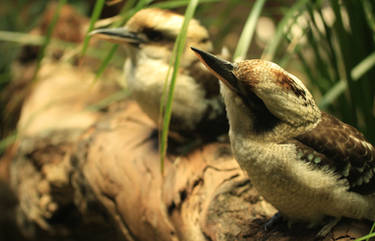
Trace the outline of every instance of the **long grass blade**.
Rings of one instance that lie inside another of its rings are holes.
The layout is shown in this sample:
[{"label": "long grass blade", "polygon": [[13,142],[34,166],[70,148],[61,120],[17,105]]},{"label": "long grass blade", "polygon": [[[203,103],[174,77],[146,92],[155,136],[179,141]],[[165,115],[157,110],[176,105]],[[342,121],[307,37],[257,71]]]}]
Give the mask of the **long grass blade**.
[{"label": "long grass blade", "polygon": [[[129,10],[132,6],[134,2],[133,0],[130,0],[124,7],[121,12],[121,19],[113,24],[112,23],[112,27],[118,27],[124,24],[138,11],[143,8],[151,2],[153,1],[151,0],[142,0],[138,2],[138,3],[133,9]],[[111,48],[108,53],[104,59],[101,63],[99,68],[96,73],[94,82],[95,81],[100,77],[108,65],[111,61],[118,47],[118,44],[114,44]]]},{"label": "long grass blade", "polygon": [[[15,32],[5,31],[0,31],[0,41],[8,42],[12,42],[21,45],[27,45],[42,46],[45,44],[46,40],[46,36],[40,36],[28,33]],[[51,37],[49,41],[48,47],[49,46],[65,48],[71,48],[76,46],[78,44],[74,43],[65,41],[58,39],[53,38]]]},{"label": "long grass blade", "polygon": [[329,55],[330,61],[333,67],[334,79],[338,80],[340,75],[339,72],[339,61],[337,61],[337,53],[336,53],[332,37],[332,30],[328,25],[324,16],[321,8],[317,9],[319,16],[323,24],[325,33],[325,38],[327,42],[329,51]]},{"label": "long grass blade", "polygon": [[88,47],[88,46],[91,36],[89,33],[93,30],[95,23],[98,19],[102,11],[103,5],[104,7],[105,0],[97,0],[95,4],[94,10],[90,20],[89,27],[86,33],[83,43],[82,51],[81,52],[81,56],[84,56]]},{"label": "long grass blade", "polygon": [[319,108],[323,109],[324,111],[330,105],[347,89],[347,85],[346,81],[342,80],[341,80],[335,84],[321,99],[318,104]]},{"label": "long grass blade", "polygon": [[[190,1],[191,0],[174,0],[170,1],[160,2],[150,5],[150,7],[155,8],[169,9],[187,6]],[[209,3],[218,2],[221,0],[200,0],[200,3]]]},{"label": "long grass blade", "polygon": [[370,2],[372,0],[361,0],[362,4],[365,11],[367,22],[372,31],[373,39],[375,42],[375,13],[374,15],[375,8],[375,4],[374,4]]},{"label": "long grass blade", "polygon": [[374,52],[364,59],[357,65],[352,69],[351,74],[353,81],[358,81],[359,79],[360,78],[373,67],[375,66],[375,52]]},{"label": "long grass blade", "polygon": [[[42,46],[45,41],[45,36],[38,36],[33,34],[17,32],[0,31],[0,41],[12,42],[21,45],[27,45]],[[59,39],[51,38],[48,48],[57,49],[74,50],[63,56],[62,61],[66,61],[73,56],[74,56],[81,51],[77,48],[79,44],[61,40]],[[105,59],[107,53],[108,56],[108,48],[100,47],[98,48],[90,48],[86,51],[86,55],[99,59]],[[121,59],[123,62],[123,57],[118,56],[116,59],[117,63]]]},{"label": "long grass blade", "polygon": [[[372,226],[368,235],[375,234],[373,232],[375,228],[375,221]],[[368,241],[370,240],[370,237],[369,237],[365,240]]]},{"label": "long grass blade", "polygon": [[309,0],[299,0],[287,11],[285,15],[281,21],[278,25],[275,35],[272,39],[270,43],[268,43],[261,57],[268,60],[272,60],[274,57],[277,49],[281,41],[285,36],[284,32],[287,27],[289,24],[289,22],[297,17],[300,10],[308,1]]},{"label": "long grass blade", "polygon": [[132,8],[136,1],[134,0],[128,0],[121,10],[120,15],[120,20],[111,25],[113,26],[112,27],[116,28],[126,23],[130,17],[134,15],[135,13],[136,12],[143,7],[146,2],[144,1],[140,1],[138,5],[133,9]]},{"label": "long grass blade", "polygon": [[18,134],[17,136],[17,131],[13,131],[11,134],[6,137],[2,139],[1,138],[0,145],[0,155],[4,153],[6,149],[16,141]]},{"label": "long grass blade", "polygon": [[48,27],[46,36],[44,40],[44,42],[38,55],[36,68],[32,79],[32,82],[35,82],[37,78],[37,76],[41,66],[41,63],[45,55],[45,52],[51,40],[52,34],[55,26],[59,17],[61,10],[62,6],[66,4],[67,0],[59,0],[59,2],[54,14],[51,22]]},{"label": "long grass blade", "polygon": [[33,45],[43,45],[46,41],[44,36],[41,36],[30,34],[18,32],[4,31],[0,31],[0,41],[14,42],[23,45],[28,45],[26,44]]},{"label": "long grass blade", "polygon": [[[347,85],[346,81],[342,80],[341,80],[335,84],[321,99],[319,103],[319,107],[323,109],[325,109],[334,102],[337,98],[339,96],[347,89]],[[365,73],[372,69],[375,65],[375,52],[374,52],[367,57],[352,69],[351,73],[351,77],[354,82],[358,81]]]},{"label": "long grass blade", "polygon": [[[180,65],[180,59],[184,50],[188,25],[194,14],[196,8],[198,4],[199,0],[191,0],[188,5],[185,13],[185,17],[180,31],[175,43],[174,54],[171,56],[175,56],[172,75],[169,87],[168,96],[167,101],[165,105],[165,110],[163,122],[163,126],[161,138],[160,151],[160,155],[161,163],[160,167],[163,174],[164,172],[164,162],[166,154],[167,146],[167,140],[169,129],[173,99],[174,90],[178,73],[179,63]],[[165,103],[160,103],[163,105]]]},{"label": "long grass blade", "polygon": [[347,28],[345,22],[345,14],[346,10],[345,5],[340,3],[336,0],[330,0],[329,2],[334,13],[335,19],[334,25],[333,25],[335,33],[337,37],[338,54],[340,54],[340,58],[338,59],[340,66],[340,71],[342,74],[342,79],[346,79],[346,84],[348,84],[348,104],[346,107],[346,111],[341,111],[341,113],[349,124],[358,125],[358,116],[357,116],[359,104],[357,100],[358,100],[358,88],[355,87],[351,78],[350,73],[351,70],[354,66],[353,61],[355,56],[351,52],[351,46],[355,46],[352,36],[348,33]]},{"label": "long grass blade", "polygon": [[254,4],[252,9],[245,24],[244,28],[238,41],[236,49],[233,56],[233,60],[236,61],[244,60],[246,57],[248,49],[251,43],[252,38],[255,31],[255,29],[257,22],[266,0],[257,0]]},{"label": "long grass blade", "polygon": [[118,101],[125,99],[129,96],[129,92],[127,89],[123,89],[118,91],[103,99],[97,103],[86,107],[86,110],[93,111],[99,111],[105,108],[111,104]]},{"label": "long grass blade", "polygon": [[[175,43],[172,51],[172,55],[170,59],[168,68],[166,76],[164,82],[160,104],[159,112],[160,114],[158,124],[159,127],[163,125],[159,124],[162,123],[163,118],[165,109],[165,104],[168,96],[168,92],[167,90],[169,82],[170,76],[171,78],[171,73],[173,65],[173,61],[175,61],[176,50],[177,46]],[[161,139],[161,135],[159,135],[159,143],[162,143]]]},{"label": "long grass blade", "polygon": [[118,48],[118,44],[114,44],[111,48],[108,53],[104,59],[101,63],[97,71],[96,70],[95,79],[94,81],[98,80],[101,76],[112,59]]},{"label": "long grass blade", "polygon": [[358,241],[369,240],[371,238],[375,237],[375,233],[372,233],[367,235],[354,240],[354,241]]},{"label": "long grass blade", "polygon": [[[139,1],[137,5],[132,9],[131,8],[136,0],[128,0],[125,5],[121,11],[120,16],[121,16],[120,20],[112,24],[112,27],[118,27],[124,24],[138,11],[145,7],[153,1],[151,0],[145,0]],[[107,55],[101,63],[99,69],[97,70],[95,80],[97,80],[102,74],[108,65],[111,61],[118,47],[116,43],[109,51]],[[190,2],[187,0],[183,0],[177,1],[179,0],[175,1],[172,1],[157,3],[151,5],[148,7],[167,8],[174,8],[184,6],[188,4]],[[202,2],[216,2],[220,0],[218,0],[202,0]]]}]

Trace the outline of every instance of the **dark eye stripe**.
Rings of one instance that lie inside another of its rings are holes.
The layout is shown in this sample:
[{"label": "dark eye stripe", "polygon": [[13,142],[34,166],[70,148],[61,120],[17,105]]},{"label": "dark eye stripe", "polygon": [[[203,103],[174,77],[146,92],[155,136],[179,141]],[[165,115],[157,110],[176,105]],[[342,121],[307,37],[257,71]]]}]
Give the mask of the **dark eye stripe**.
[{"label": "dark eye stripe", "polygon": [[173,41],[175,40],[175,36],[172,36],[165,33],[161,31],[157,30],[153,28],[147,28],[147,27],[143,29],[142,32],[147,37],[149,41],[160,42],[169,41]]},{"label": "dark eye stripe", "polygon": [[201,43],[205,43],[209,41],[209,38],[204,38],[200,40]]},{"label": "dark eye stripe", "polygon": [[145,28],[144,30],[143,28],[143,33],[146,35],[149,40],[154,41],[158,41],[163,39],[164,38],[162,33],[159,31],[149,28]]}]

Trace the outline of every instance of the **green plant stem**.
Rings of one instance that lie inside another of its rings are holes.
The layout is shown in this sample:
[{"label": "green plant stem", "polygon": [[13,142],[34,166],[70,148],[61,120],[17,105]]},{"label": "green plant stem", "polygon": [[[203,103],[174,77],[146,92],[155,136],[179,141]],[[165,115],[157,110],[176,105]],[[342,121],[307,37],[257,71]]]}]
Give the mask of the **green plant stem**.
[{"label": "green plant stem", "polygon": [[118,44],[114,44],[111,48],[108,53],[104,59],[101,63],[101,64],[96,72],[95,76],[95,80],[94,81],[98,80],[104,72],[104,71],[112,59],[118,48]]},{"label": "green plant stem", "polygon": [[266,0],[257,0],[254,4],[252,10],[249,15],[237,44],[237,46],[233,56],[233,60],[236,61],[244,60],[246,57],[248,49],[251,43],[252,38],[255,31],[256,24],[258,20],[260,14],[263,8],[264,4]]},{"label": "green plant stem", "polygon": [[[168,96],[167,101],[165,107],[165,111],[163,121],[163,126],[161,138],[160,152],[160,156],[161,164],[160,163],[161,172],[164,173],[164,162],[166,154],[167,146],[167,141],[171,116],[174,91],[180,63],[180,59],[184,51],[187,31],[187,29],[190,21],[194,14],[196,8],[198,4],[199,0],[191,0],[188,5],[185,14],[184,20],[180,31],[177,37],[175,44],[174,53],[172,54],[175,58],[172,75],[169,87]],[[161,102],[161,106],[165,104]]]},{"label": "green plant stem", "polygon": [[51,22],[48,27],[46,36],[44,40],[44,42],[40,51],[38,55],[36,68],[32,79],[32,82],[35,82],[37,78],[38,73],[41,67],[41,63],[45,55],[45,51],[51,40],[51,37],[55,26],[59,17],[61,10],[62,6],[65,5],[67,0],[59,0],[59,1],[58,5],[54,14]]},{"label": "green plant stem", "polygon": [[307,0],[298,0],[286,13],[281,21],[278,25],[275,35],[272,39],[267,45],[263,52],[262,57],[264,59],[269,60],[273,60],[274,57],[278,46],[283,38],[285,37],[285,32],[284,34],[285,29],[288,25],[290,20],[297,17],[300,14],[297,14],[302,7],[309,1]]},{"label": "green plant stem", "polygon": [[[373,232],[375,228],[375,221],[372,226],[368,235],[373,235]],[[369,237],[365,240],[368,241],[370,240],[370,237]]]},{"label": "green plant stem", "polygon": [[105,108],[111,104],[118,101],[125,99],[129,96],[129,92],[127,89],[123,89],[114,93],[107,97],[106,97],[97,103],[86,107],[86,110],[93,111],[99,111]]},{"label": "green plant stem", "polygon": [[[328,105],[332,104],[335,99],[343,93],[347,88],[347,82],[344,80],[340,80],[322,97],[319,103],[319,107],[322,109],[326,109]],[[351,70],[351,77],[354,83],[356,82],[365,74],[372,68],[375,66],[375,51],[363,60]]]},{"label": "green plant stem", "polygon": [[[182,7],[188,5],[188,3],[191,1],[189,0],[169,0],[171,1],[160,2],[150,5],[150,7],[155,8],[159,8],[168,9]],[[200,0],[200,3],[209,3],[218,2],[221,0]]]},{"label": "green plant stem", "polygon": [[[124,7],[121,12],[121,17],[120,21],[116,22],[111,26],[114,27],[118,27],[126,23],[135,13],[143,8],[152,1],[150,0],[143,0],[139,1],[137,5],[133,9],[129,10],[129,8],[133,5],[134,1],[130,0]],[[114,44],[111,48],[108,53],[104,59],[101,63],[99,68],[97,72],[96,71],[95,82],[100,77],[108,65],[111,61],[118,48],[118,44]]]},{"label": "green plant stem", "polygon": [[105,0],[97,0],[94,8],[93,13],[91,17],[89,27],[87,31],[85,36],[81,53],[81,56],[84,56],[88,47],[89,42],[91,37],[89,34],[93,29],[96,22],[100,15],[105,2]]},{"label": "green plant stem", "polygon": [[375,233],[372,233],[367,235],[354,240],[355,241],[359,241],[368,240],[373,237],[375,237]]}]

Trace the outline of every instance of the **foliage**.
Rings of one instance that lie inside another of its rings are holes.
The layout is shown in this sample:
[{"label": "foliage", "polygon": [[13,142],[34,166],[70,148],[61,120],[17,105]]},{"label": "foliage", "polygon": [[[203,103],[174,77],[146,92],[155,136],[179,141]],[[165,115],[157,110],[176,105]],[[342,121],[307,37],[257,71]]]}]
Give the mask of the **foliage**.
[{"label": "foliage", "polygon": [[[268,59],[287,67],[291,66],[304,72],[304,79],[316,97],[321,108],[334,114],[344,121],[360,129],[372,143],[375,143],[375,108],[374,104],[375,82],[371,80],[375,75],[375,0],[317,0],[313,1],[303,0],[294,0],[292,4],[274,0],[278,8],[269,8],[265,0],[248,1],[234,0],[227,1],[211,0],[201,0],[196,11],[196,17],[209,27],[218,29],[214,39],[215,46],[220,48],[226,36],[233,33],[237,26],[243,26],[242,33],[234,33],[240,37],[234,55],[242,58],[255,57],[247,55],[259,15],[268,16],[277,16],[280,12],[283,16],[277,24],[275,35],[266,45],[263,51],[262,58]],[[50,24],[46,37],[42,38],[28,36],[21,33],[28,32],[38,22],[38,18],[44,10],[47,2],[42,0],[26,1],[15,1],[5,0],[0,11],[0,50],[2,54],[0,61],[0,93],[12,80],[11,66],[21,46],[26,44],[41,45],[38,61],[40,67],[48,45],[53,43],[63,46],[68,44],[50,38],[60,9],[58,7],[54,19]],[[172,78],[166,77],[166,86],[163,104],[164,114],[163,131],[161,135],[161,160],[165,157],[171,108],[173,101],[173,90],[181,54],[183,50],[187,23],[193,17],[198,1],[176,0],[154,2],[150,0],[127,0],[120,11],[119,19],[111,25],[115,27],[123,25],[136,12],[146,7],[177,8],[182,12],[187,5],[184,25],[176,41],[171,67]],[[102,62],[97,71],[97,78],[101,75],[106,67],[117,53],[117,45],[110,45],[101,56]],[[91,31],[105,5],[105,1],[97,0],[91,16],[90,26],[87,32]],[[249,15],[246,21],[238,17],[227,18],[238,7],[248,9]],[[86,1],[75,1],[59,0],[60,7],[67,2],[73,4],[83,12],[89,12]],[[87,33],[83,45],[78,46],[81,50],[81,55],[90,54],[95,51],[88,48],[90,37]],[[114,96],[92,108],[99,108],[106,103],[122,98],[128,92],[118,92]],[[206,16],[218,2],[226,6],[213,17]],[[16,135],[14,134],[0,141],[0,150],[14,141]],[[8,113],[0,113],[4,116]]]},{"label": "foliage", "polygon": [[[319,97],[319,104],[322,109],[332,112],[344,121],[361,129],[371,141],[375,141],[374,99],[375,85],[371,78],[375,73],[375,18],[374,13],[375,5],[374,1],[368,0],[357,1],[353,0],[343,1],[336,0],[318,1],[296,0],[292,6],[286,9],[280,2],[280,8],[276,11],[282,11],[284,16],[278,24],[275,35],[265,48],[262,57],[284,65],[292,64],[299,67],[304,72],[306,81],[314,91],[315,96]],[[35,1],[31,4],[26,1],[21,1],[17,3],[6,1],[8,5],[0,22],[1,29],[13,31],[13,35],[0,35],[4,42],[0,46],[4,57],[0,61],[0,88],[4,88],[11,80],[10,64],[17,54],[17,47],[25,43],[14,44],[22,37],[16,37],[19,32],[28,31],[38,20],[31,21],[27,19],[33,19],[45,9],[45,1]],[[239,49],[243,58],[246,54],[250,44],[255,23],[265,1],[255,1],[253,5],[257,12],[250,14],[247,24],[227,20],[228,16],[236,7],[246,4],[241,1],[233,0],[226,2],[224,10],[218,13],[216,18],[203,18],[206,24],[216,27],[221,27],[217,33],[220,38],[215,38],[215,43],[219,45],[235,24],[243,25],[250,24],[251,28],[243,30],[235,55],[239,55]],[[119,26],[123,24],[137,11],[145,7],[180,8],[187,5],[190,1],[183,0],[163,1],[156,2],[128,0],[120,12],[121,18],[112,25]],[[97,74],[98,78],[116,53],[116,44],[108,50],[107,54],[98,70]],[[199,18],[199,13],[206,14],[218,0],[203,0],[201,6],[197,12]],[[89,26],[93,28],[95,22],[100,14],[104,1],[97,1]],[[51,40],[47,33],[47,38],[41,39],[44,43],[39,56],[42,61],[44,50]],[[16,9],[28,8],[26,19],[22,19]],[[86,52],[89,36],[86,36],[82,49],[82,55]],[[274,9],[270,10],[266,8],[261,15],[270,15]],[[78,1],[74,4],[81,9],[85,6]],[[293,32],[298,27],[303,34],[297,35]],[[31,37],[26,40],[31,42],[36,39]],[[60,0],[60,5],[66,2]],[[54,29],[52,22],[50,30]],[[9,42],[9,37],[14,39]],[[26,22],[32,23],[26,26]]]},{"label": "foliage", "polygon": [[[273,58],[276,63],[286,56],[291,55],[297,56],[301,67],[306,75],[306,79],[312,89],[317,89],[321,97],[318,105],[323,109],[333,113],[345,122],[357,127],[374,143],[375,137],[374,100],[375,85],[372,79],[375,74],[375,27],[374,15],[375,1],[357,1],[353,0],[343,1],[336,0],[307,2],[302,0],[297,2],[294,6],[301,3],[299,10],[295,9],[293,15],[286,15],[282,22],[287,23],[284,27],[283,35],[287,43],[278,48],[277,56]],[[291,30],[298,27],[304,35],[296,37]],[[284,49],[292,49],[285,52]]]},{"label": "foliage", "polygon": [[177,77],[179,70],[180,59],[182,55],[185,48],[185,44],[187,32],[188,27],[189,23],[193,16],[199,0],[191,0],[188,5],[186,11],[184,20],[180,32],[177,37],[174,47],[172,55],[172,59],[175,58],[170,63],[170,68],[173,62],[173,69],[171,79],[169,83],[169,70],[167,74],[166,80],[169,84],[167,99],[165,103],[162,98],[161,104],[162,114],[164,111],[163,122],[160,149],[161,167],[161,171],[163,174],[164,166],[164,160],[166,155],[167,147],[168,131],[171,117],[173,98],[174,89]]}]

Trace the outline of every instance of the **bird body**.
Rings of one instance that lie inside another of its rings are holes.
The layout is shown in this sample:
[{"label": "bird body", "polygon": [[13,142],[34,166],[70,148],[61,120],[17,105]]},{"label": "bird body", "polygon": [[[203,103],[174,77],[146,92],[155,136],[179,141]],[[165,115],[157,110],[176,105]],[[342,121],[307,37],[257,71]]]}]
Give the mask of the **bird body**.
[{"label": "bird body", "polygon": [[[282,215],[293,221],[306,221],[313,225],[319,224],[326,216],[333,217],[337,220],[342,217],[375,220],[375,148],[365,140],[364,136],[356,129],[319,110],[309,92],[300,80],[274,63],[262,60],[248,60],[233,64],[201,50],[193,48],[199,58],[220,81],[222,94],[225,103],[230,126],[229,136],[234,156],[241,168],[247,172],[252,182],[262,196],[279,210]],[[329,230],[323,228],[320,234],[325,235]]]},{"label": "bird body", "polygon": [[325,216],[342,217],[341,216],[359,219],[366,218],[366,219],[375,220],[375,216],[374,204],[370,205],[370,202],[375,202],[374,198],[369,196],[365,196],[355,192],[348,192],[348,183],[333,171],[328,168],[319,169],[310,163],[306,162],[302,162],[298,156],[296,146],[292,144],[266,143],[261,143],[257,141],[250,141],[246,138],[236,137],[231,132],[230,137],[235,157],[242,169],[246,170],[252,182],[262,196],[269,202],[279,210],[282,215],[293,221],[307,221],[313,224],[318,224]]},{"label": "bird body", "polygon": [[[165,90],[165,82],[175,41],[184,21],[184,16],[165,10],[149,8],[136,13],[123,28],[107,29],[98,29],[91,33],[104,39],[125,45],[128,55],[124,65],[124,70],[127,86],[135,99],[142,109],[155,123],[159,123],[161,116],[160,109],[161,99]],[[219,91],[219,85],[212,80],[213,76],[209,73],[191,51],[184,51],[181,59],[178,77],[176,81],[172,110],[171,130],[183,135],[188,135],[208,127],[222,131],[227,125],[224,107]],[[188,45],[193,44],[208,51],[212,51],[212,44],[209,39],[208,31],[193,18],[189,23],[186,41]],[[220,125],[215,127],[215,123]]]}]

